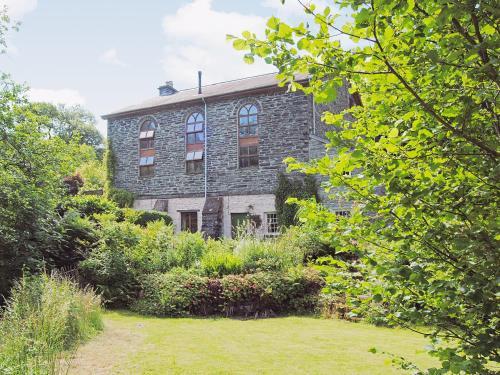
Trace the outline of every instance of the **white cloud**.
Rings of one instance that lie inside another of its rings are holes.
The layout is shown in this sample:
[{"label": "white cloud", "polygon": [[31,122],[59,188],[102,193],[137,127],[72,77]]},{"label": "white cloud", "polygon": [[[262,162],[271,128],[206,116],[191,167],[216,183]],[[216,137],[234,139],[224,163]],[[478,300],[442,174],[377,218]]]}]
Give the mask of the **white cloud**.
[{"label": "white cloud", "polygon": [[70,89],[41,89],[31,88],[27,94],[29,100],[33,102],[47,102],[55,104],[78,105],[84,105],[86,101],[84,97],[76,90]]},{"label": "white cloud", "polygon": [[107,50],[100,56],[100,61],[109,64],[124,67],[128,65],[124,62],[118,57],[118,52],[116,48],[112,48]]},{"label": "white cloud", "polygon": [[[264,0],[260,3],[262,7],[273,9],[273,13],[277,16],[287,21],[292,21],[298,18],[305,19],[306,14],[305,14],[303,5],[302,5],[296,0],[287,0],[283,5],[280,0]],[[325,0],[303,0],[302,3],[307,7],[310,3],[314,3],[318,10],[323,10],[327,4]]]},{"label": "white cloud", "polygon": [[163,64],[166,75],[164,79],[173,80],[176,87],[191,87],[196,86],[198,70],[202,70],[204,75],[204,83],[211,83],[275,71],[273,67],[259,60],[250,66],[242,61],[242,53],[234,50],[231,43],[226,41],[226,34],[240,35],[242,31],[248,30],[262,33],[265,27],[266,18],[254,15],[231,12],[217,11],[212,8],[212,0],[194,0],[181,7],[173,14],[166,15],[163,20],[163,28],[167,42]]},{"label": "white cloud", "polygon": [[7,6],[7,12],[10,17],[14,20],[19,20],[27,13],[34,10],[37,6],[37,0],[0,0],[0,8],[3,8],[3,6]]}]

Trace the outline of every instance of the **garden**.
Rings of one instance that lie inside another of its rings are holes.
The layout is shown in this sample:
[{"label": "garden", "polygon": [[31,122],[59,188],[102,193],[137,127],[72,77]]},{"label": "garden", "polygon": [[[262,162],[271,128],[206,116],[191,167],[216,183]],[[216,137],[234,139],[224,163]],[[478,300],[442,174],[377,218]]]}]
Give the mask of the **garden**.
[{"label": "garden", "polygon": [[[338,87],[349,85],[349,107],[339,113],[317,113],[328,130],[327,155],[306,163],[286,158],[284,175],[300,176],[302,183],[282,184],[276,193],[281,232],[275,239],[261,239],[243,231],[234,239],[209,239],[199,233],[175,232],[170,217],[162,212],[133,210],[133,193],[113,187],[114,158],[91,113],[81,106],[56,105],[29,100],[27,88],[1,72],[0,87],[0,374],[120,373],[330,373],[497,374],[500,369],[498,287],[500,268],[498,223],[499,184],[498,47],[498,4],[491,1],[335,1],[335,8],[297,1],[306,21],[296,25],[273,15],[266,21],[264,34],[254,30],[226,36],[236,50],[243,51],[247,64],[260,59],[277,68],[280,85],[291,91],[301,90],[321,105],[337,100]],[[327,200],[353,203],[350,215],[336,215],[305,189],[318,178]],[[0,51],[6,50],[9,33],[20,26],[0,7]],[[310,76],[306,85],[295,80],[297,72]]]}]

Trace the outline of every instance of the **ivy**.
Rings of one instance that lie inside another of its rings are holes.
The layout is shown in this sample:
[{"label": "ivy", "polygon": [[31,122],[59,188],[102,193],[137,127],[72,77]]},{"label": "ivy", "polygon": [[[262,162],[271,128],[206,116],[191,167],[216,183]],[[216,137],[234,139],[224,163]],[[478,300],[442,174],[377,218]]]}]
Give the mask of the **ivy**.
[{"label": "ivy", "polygon": [[277,187],[275,191],[275,204],[277,215],[278,223],[280,227],[287,227],[298,224],[298,220],[297,213],[298,207],[296,203],[286,202],[290,198],[295,198],[302,199],[315,198],[316,201],[319,201],[317,185],[315,178],[309,175],[292,177],[288,176],[283,173],[279,173]]}]

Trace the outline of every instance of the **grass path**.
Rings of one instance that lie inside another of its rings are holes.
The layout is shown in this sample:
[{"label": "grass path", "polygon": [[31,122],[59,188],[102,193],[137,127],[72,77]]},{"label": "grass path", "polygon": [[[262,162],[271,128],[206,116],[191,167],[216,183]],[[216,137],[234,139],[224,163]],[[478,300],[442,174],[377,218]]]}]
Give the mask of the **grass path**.
[{"label": "grass path", "polygon": [[101,335],[81,347],[73,360],[69,374],[371,374],[396,374],[401,373],[390,366],[387,356],[369,353],[368,349],[372,347],[408,358],[424,368],[436,364],[423,350],[426,340],[419,335],[405,330],[381,328],[337,320],[326,320],[309,317],[290,317],[258,320],[208,319],[165,319],[145,317],[126,312],[107,312],[104,317],[105,329]]}]

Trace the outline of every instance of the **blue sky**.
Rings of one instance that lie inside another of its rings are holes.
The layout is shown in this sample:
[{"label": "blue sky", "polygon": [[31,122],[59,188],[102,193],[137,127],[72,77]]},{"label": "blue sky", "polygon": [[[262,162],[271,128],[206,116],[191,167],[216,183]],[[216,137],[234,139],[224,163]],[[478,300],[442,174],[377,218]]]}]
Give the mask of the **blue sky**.
[{"label": "blue sky", "polygon": [[[266,20],[272,14],[291,21],[303,18],[301,10],[294,0],[288,0],[288,5],[282,7],[279,0],[123,0],[119,1],[105,0],[0,0],[0,5],[8,5],[11,17],[22,22],[19,32],[12,32],[8,38],[8,52],[0,57],[0,70],[10,74],[15,81],[27,84],[30,88],[29,96],[33,99],[71,104],[81,104],[98,116],[157,95],[157,87],[166,80],[172,80],[178,90],[196,86],[198,69],[204,71],[204,84],[274,71],[262,62],[252,65],[243,64],[240,53],[232,49],[225,39],[226,33],[237,34],[244,30],[263,31]],[[99,129],[105,134],[105,121],[99,120]]]}]

